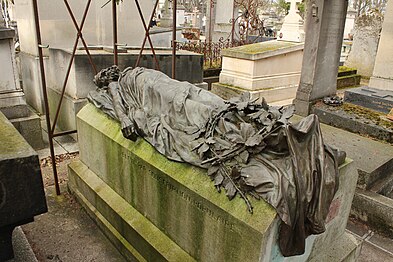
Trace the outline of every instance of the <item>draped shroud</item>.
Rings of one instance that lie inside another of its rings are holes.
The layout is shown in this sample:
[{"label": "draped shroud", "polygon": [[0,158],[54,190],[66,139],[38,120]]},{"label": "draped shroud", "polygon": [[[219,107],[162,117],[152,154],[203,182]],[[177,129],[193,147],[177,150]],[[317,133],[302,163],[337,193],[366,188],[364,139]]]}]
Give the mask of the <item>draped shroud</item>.
[{"label": "draped shroud", "polygon": [[338,186],[338,151],[324,144],[317,115],[310,115],[294,125],[289,120],[294,112],[293,106],[283,107],[268,106],[265,101],[259,102],[249,99],[249,94],[227,101],[208,91],[199,88],[189,83],[176,81],[158,71],[142,68],[127,68],[121,73],[117,67],[111,67],[100,72],[95,78],[98,89],[88,94],[89,101],[111,117],[120,122],[124,136],[133,140],[142,137],[170,160],[189,163],[207,169],[207,173],[219,191],[223,189],[230,200],[238,195],[244,200],[249,211],[252,212],[252,205],[248,197],[263,199],[275,208],[282,222],[279,233],[279,247],[284,256],[302,255],[305,250],[305,239],[312,234],[319,234],[325,231],[325,220],[328,214],[330,205]]}]

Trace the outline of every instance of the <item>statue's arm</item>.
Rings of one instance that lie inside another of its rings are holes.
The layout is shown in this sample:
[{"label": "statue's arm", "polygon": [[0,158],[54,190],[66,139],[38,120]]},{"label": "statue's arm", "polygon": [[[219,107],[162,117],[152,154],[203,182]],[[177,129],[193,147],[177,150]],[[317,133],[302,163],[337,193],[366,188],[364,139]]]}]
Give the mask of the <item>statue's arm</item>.
[{"label": "statue's arm", "polygon": [[123,101],[120,94],[119,88],[119,84],[116,82],[111,82],[108,87],[113,100],[113,103],[116,114],[121,124],[121,129],[124,136],[125,137],[135,142],[138,136],[136,132],[135,126],[133,122],[127,114],[125,107],[123,104]]}]

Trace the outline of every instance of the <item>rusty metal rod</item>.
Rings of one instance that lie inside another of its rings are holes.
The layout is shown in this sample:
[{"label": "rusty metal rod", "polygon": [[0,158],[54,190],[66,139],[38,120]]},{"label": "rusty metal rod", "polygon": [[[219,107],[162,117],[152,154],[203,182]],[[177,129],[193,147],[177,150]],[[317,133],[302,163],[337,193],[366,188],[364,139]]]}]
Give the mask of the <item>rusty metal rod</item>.
[{"label": "rusty metal rod", "polygon": [[160,68],[158,60],[156,56],[155,50],[151,40],[149,32],[150,30],[150,26],[155,14],[157,6],[158,6],[159,0],[157,0],[154,7],[150,17],[148,27],[147,26],[139,3],[138,0],[135,0],[135,1],[140,17],[145,30],[145,35],[140,52],[137,59],[136,66],[136,67],[139,66],[139,65],[144,48],[146,43],[146,38],[149,42],[151,51],[152,51],[154,60],[155,60],[156,64],[156,69],[159,70],[160,70]]},{"label": "rusty metal rod", "polygon": [[173,8],[172,6],[173,14],[172,39],[172,78],[175,79],[176,77],[176,45],[177,45],[176,40],[176,36],[177,12],[177,0],[173,0]]},{"label": "rusty metal rod", "polygon": [[117,44],[118,40],[117,23],[117,11],[116,0],[112,0],[112,14],[113,24],[112,22],[113,28],[113,45],[114,61],[114,65],[118,65],[118,51]]},{"label": "rusty metal rod", "polygon": [[[52,135],[55,131],[55,129],[59,115],[64,96],[70,73],[75,56],[76,51],[79,39],[81,34],[80,33],[82,30],[88,13],[89,7],[90,9],[91,0],[88,0],[82,20],[81,25],[78,31],[75,42],[74,43],[73,49],[70,61],[68,66],[63,84],[62,90],[59,103],[58,104],[54,120],[52,126],[51,131]],[[66,3],[67,9],[71,7],[69,5],[67,1],[68,0],[64,0],[65,5]],[[68,10],[72,13],[71,9]],[[75,19],[72,14],[73,20]]]},{"label": "rusty metal rod", "polygon": [[47,92],[45,72],[43,57],[41,36],[39,18],[37,0],[32,0],[35,24],[36,35],[38,47],[39,63],[40,69],[41,83],[43,92],[44,100],[45,114],[47,126],[50,151],[54,179],[56,194],[59,195],[61,194],[59,184],[56,163],[54,148],[53,143],[53,138],[51,130],[50,116],[48,99]]},{"label": "rusty metal rod", "polygon": [[[69,4],[67,0],[64,0],[66,6],[74,25],[76,29],[80,40],[81,40],[87,54],[89,61],[90,65],[91,65],[95,74],[99,73],[98,72],[95,64],[92,59],[89,49],[86,43],[82,34],[82,29],[80,28],[79,27],[75,17]],[[88,11],[90,8],[91,0],[89,0],[86,7],[85,11],[86,17],[88,12]],[[82,27],[83,27],[85,20],[82,20],[82,24],[81,22]],[[84,19],[86,19],[85,16]]]}]

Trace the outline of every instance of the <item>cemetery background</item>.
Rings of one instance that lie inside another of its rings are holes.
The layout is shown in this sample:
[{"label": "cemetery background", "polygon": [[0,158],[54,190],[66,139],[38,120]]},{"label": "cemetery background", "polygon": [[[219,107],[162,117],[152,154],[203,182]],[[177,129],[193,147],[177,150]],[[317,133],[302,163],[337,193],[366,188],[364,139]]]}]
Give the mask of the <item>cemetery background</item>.
[{"label": "cemetery background", "polygon": [[[53,255],[52,259],[53,257],[53,261],[54,260],[58,259],[56,257],[56,255]],[[56,198],[54,196],[54,199],[56,199]],[[369,235],[366,237],[370,237]],[[58,201],[59,200],[61,199],[57,199]],[[63,175],[65,175],[64,172]],[[31,231],[34,232],[34,230]],[[49,258],[51,257],[50,255]],[[70,201],[72,201],[71,199]],[[373,238],[369,238],[371,239]],[[64,151],[63,150],[63,152],[64,152]],[[50,180],[50,179],[49,178],[49,180]],[[56,202],[56,201],[55,200],[55,202]]]}]

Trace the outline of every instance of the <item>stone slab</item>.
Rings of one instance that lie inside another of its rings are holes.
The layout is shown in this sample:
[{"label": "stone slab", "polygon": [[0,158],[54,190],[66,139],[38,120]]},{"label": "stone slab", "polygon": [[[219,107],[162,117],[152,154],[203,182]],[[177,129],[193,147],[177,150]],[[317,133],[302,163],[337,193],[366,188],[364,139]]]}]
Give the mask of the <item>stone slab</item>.
[{"label": "stone slab", "polygon": [[222,57],[229,57],[248,60],[258,60],[288,53],[298,51],[304,49],[304,44],[300,43],[289,42],[281,41],[267,41],[263,42],[231,48],[226,49],[222,50]]},{"label": "stone slab", "polygon": [[10,120],[10,121],[18,131],[30,145],[31,146],[36,150],[38,150],[44,148],[44,143],[42,135],[41,122],[40,117],[32,111],[29,108],[29,115],[26,117],[22,117],[11,119]]},{"label": "stone slab", "polygon": [[[107,185],[118,195],[190,255],[197,260],[231,261],[283,261],[277,245],[278,222],[275,211],[263,201],[251,200],[254,206],[254,215],[249,214],[243,201],[238,197],[229,202],[223,193],[217,193],[203,170],[186,164],[169,161],[141,138],[135,143],[126,139],[121,135],[120,126],[89,103],[78,113],[78,125],[81,162],[70,165],[70,181],[81,181],[69,183],[72,190],[78,190],[114,227],[121,228],[117,222],[113,222],[113,215],[108,215],[108,208],[93,202],[100,201],[102,188]],[[343,237],[357,178],[357,173],[350,161],[340,168],[340,187],[334,199],[326,233],[307,239],[307,252],[304,256],[290,258],[284,261],[306,261],[309,256],[319,252],[321,247],[334,242],[338,238]],[[85,185],[91,183],[84,179],[85,173],[89,173],[89,180],[102,181],[94,188],[87,190]]]},{"label": "stone slab", "polygon": [[0,208],[0,261],[4,261],[13,257],[12,242],[12,233],[15,227],[33,221],[34,216],[45,213],[47,209],[39,161],[37,154],[2,113],[0,113]]},{"label": "stone slab", "polygon": [[0,93],[0,111],[9,119],[22,117],[26,117],[29,115],[29,111],[25,100],[23,92],[20,90],[17,91],[4,93]]},{"label": "stone slab", "polygon": [[231,98],[240,96],[244,93],[250,93],[251,98],[258,98],[261,102],[263,97],[268,103],[273,102],[285,100],[292,99],[294,98],[296,94],[297,86],[292,86],[266,89],[253,91],[244,89],[238,87],[227,85],[220,83],[212,83],[211,91],[222,98],[227,100]]},{"label": "stone slab", "polygon": [[69,164],[69,188],[78,199],[80,203],[84,206],[88,213],[98,224],[105,234],[113,243],[117,242],[116,246],[123,255],[130,260],[147,261],[196,261],[191,257],[126,201],[122,198],[111,188],[88,168],[81,161]]},{"label": "stone slab", "polygon": [[388,143],[393,143],[393,129],[389,128],[379,125],[372,121],[358,116],[342,110],[334,110],[339,108],[334,108],[327,106],[322,106],[318,105],[313,107],[313,113],[317,114],[320,118],[321,122],[332,126],[337,127],[356,133],[372,137],[380,140],[390,142]]},{"label": "stone slab", "polygon": [[13,39],[15,36],[15,30],[8,28],[0,28],[0,40],[7,39]]},{"label": "stone slab", "polygon": [[0,113],[0,140],[0,184],[2,191],[0,200],[0,227],[8,224],[12,224],[39,214],[46,212],[46,204],[44,194],[40,167],[37,154],[24,139],[10,122],[6,119],[4,115]]},{"label": "stone slab", "polygon": [[387,197],[377,193],[373,192],[367,190],[357,189],[354,199],[352,207],[352,215],[361,220],[365,222],[372,227],[385,234],[392,238],[393,236],[393,199]]},{"label": "stone slab", "polygon": [[367,87],[363,86],[363,87],[356,88],[345,91],[344,101],[347,102],[368,108],[385,113],[389,113],[393,106],[393,91],[376,89],[376,88]]}]

